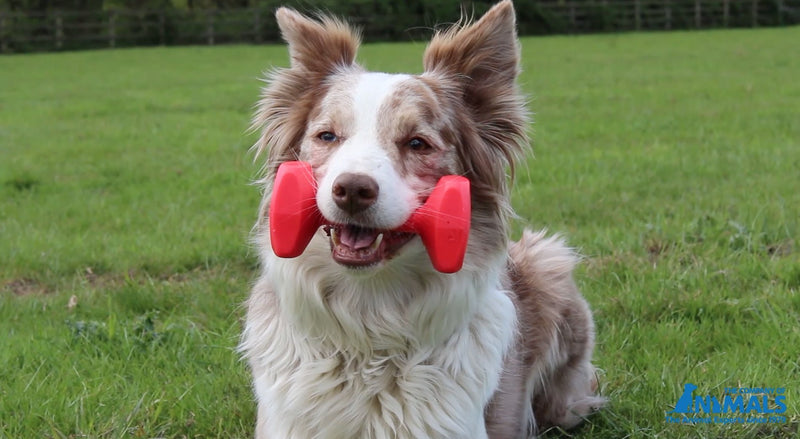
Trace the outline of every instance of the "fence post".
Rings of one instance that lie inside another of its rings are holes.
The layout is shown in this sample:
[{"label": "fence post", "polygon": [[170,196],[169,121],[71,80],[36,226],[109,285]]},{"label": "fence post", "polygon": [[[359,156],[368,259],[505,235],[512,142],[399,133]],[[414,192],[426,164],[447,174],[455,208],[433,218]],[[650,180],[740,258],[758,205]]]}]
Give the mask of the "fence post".
[{"label": "fence post", "polygon": [[4,14],[0,11],[0,53],[8,53],[8,44],[7,40],[5,36],[6,26],[6,18]]},{"label": "fence post", "polygon": [[667,30],[671,30],[671,21],[672,15],[671,4],[671,0],[665,0],[665,29]]},{"label": "fence post", "polygon": [[730,27],[729,26],[729,10],[730,12],[729,4],[729,0],[723,0],[723,26],[726,28]]},{"label": "fence post", "polygon": [[574,1],[570,1],[569,4],[569,14],[571,30],[572,33],[578,33],[577,27],[576,10]]},{"label": "fence post", "polygon": [[55,44],[57,49],[61,49],[63,46],[64,33],[63,32],[63,18],[60,13],[61,12],[56,12],[55,23],[56,28],[54,38],[55,36]]},{"label": "fence post", "polygon": [[165,14],[164,10],[160,10],[159,13],[158,32],[159,30],[159,44],[162,46],[166,46],[165,19]]},{"label": "fence post", "polygon": [[702,22],[701,17],[701,5],[700,0],[695,0],[695,28],[700,30]]},{"label": "fence post", "polygon": [[256,44],[260,44],[262,41],[261,31],[260,14],[260,8],[255,8],[254,13],[254,29],[253,27],[254,35],[254,40]]},{"label": "fence post", "polygon": [[752,27],[758,27],[758,0],[753,0],[752,3]]},{"label": "fence post", "polygon": [[116,11],[112,9],[109,13],[108,22],[108,27],[109,47],[114,48],[116,45]]},{"label": "fence post", "polygon": [[207,13],[207,25],[206,29],[207,45],[214,45],[215,42],[214,37],[214,19],[213,10],[209,10]]},{"label": "fence post", "polygon": [[641,29],[641,0],[635,0],[634,5],[634,13],[635,29],[638,31],[642,30]]}]

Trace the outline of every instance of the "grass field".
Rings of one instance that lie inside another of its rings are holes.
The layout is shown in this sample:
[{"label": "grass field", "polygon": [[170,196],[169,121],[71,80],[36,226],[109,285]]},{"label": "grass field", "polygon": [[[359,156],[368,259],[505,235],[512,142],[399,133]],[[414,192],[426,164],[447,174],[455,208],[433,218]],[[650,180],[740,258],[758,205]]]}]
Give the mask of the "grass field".
[{"label": "grass field", "polygon": [[[800,58],[797,54],[800,27],[777,29],[523,38],[523,87],[531,97],[535,157],[519,172],[513,200],[520,217],[515,233],[526,225],[562,232],[586,256],[577,278],[595,313],[598,336],[595,362],[601,369],[601,386],[611,405],[573,433],[550,432],[545,437],[614,438],[793,438],[800,435]],[[247,150],[255,137],[245,134],[264,68],[286,64],[285,48],[275,47],[156,48],[0,57],[0,438],[248,437],[255,416],[247,372],[235,351],[245,295],[258,265],[247,241],[259,199],[259,188],[249,185],[258,170]],[[681,425],[664,421],[688,381],[699,386],[696,395],[722,395],[727,387],[786,387],[786,423]],[[367,68],[389,71],[418,71],[423,44],[367,45],[360,55]]]}]

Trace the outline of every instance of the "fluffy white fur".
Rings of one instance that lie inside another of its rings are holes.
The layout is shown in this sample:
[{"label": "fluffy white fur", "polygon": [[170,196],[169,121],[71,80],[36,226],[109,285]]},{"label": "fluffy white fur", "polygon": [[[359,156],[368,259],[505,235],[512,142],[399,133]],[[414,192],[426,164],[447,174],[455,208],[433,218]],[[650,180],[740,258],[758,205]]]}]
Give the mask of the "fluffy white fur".
[{"label": "fluffy white fur", "polygon": [[[517,89],[518,55],[512,4],[507,0],[496,5],[479,21],[437,34],[425,54],[425,72],[420,75],[394,75],[366,72],[354,62],[358,36],[342,23],[324,16],[319,22],[282,7],[276,17],[289,46],[292,66],[271,74],[254,123],[263,132],[256,148],[268,152],[264,199],[255,233],[263,268],[250,297],[241,348],[251,367],[258,404],[257,439],[526,438],[549,426],[573,427],[604,401],[595,395],[597,385],[591,360],[594,334],[591,312],[570,278],[576,258],[560,240],[528,231],[517,243],[507,243],[509,207],[506,171],[527,143],[524,102]],[[311,162],[318,185],[317,206],[330,224],[353,224],[383,231],[402,225],[423,202],[441,175],[460,174],[470,177],[473,194],[472,230],[463,269],[452,275],[435,271],[418,236],[369,267],[353,268],[332,259],[332,240],[321,228],[302,255],[288,260],[275,256],[270,247],[267,218],[273,178],[278,164],[294,158]],[[338,177],[354,173],[374,181],[379,189],[373,204],[362,211],[347,211],[332,198]]]}]

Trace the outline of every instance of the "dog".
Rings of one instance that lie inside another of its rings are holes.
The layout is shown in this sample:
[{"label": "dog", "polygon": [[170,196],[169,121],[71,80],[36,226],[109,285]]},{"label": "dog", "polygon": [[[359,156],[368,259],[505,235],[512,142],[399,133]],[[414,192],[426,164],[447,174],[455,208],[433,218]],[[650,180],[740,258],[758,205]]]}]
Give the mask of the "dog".
[{"label": "dog", "polygon": [[[261,132],[254,149],[267,155],[263,181],[264,195],[253,237],[263,266],[249,298],[240,348],[252,372],[257,403],[256,437],[262,439],[529,438],[552,426],[571,429],[603,404],[591,359],[594,346],[594,320],[571,275],[578,258],[559,237],[526,230],[518,242],[508,241],[512,211],[509,201],[510,174],[528,147],[526,102],[516,83],[520,60],[513,4],[508,0],[498,3],[476,21],[465,20],[433,36],[423,55],[424,72],[416,75],[369,72],[355,62],[360,37],[346,23],[327,16],[310,18],[288,8],[277,9],[276,18],[290,54],[290,66],[269,72],[252,124]],[[468,243],[461,270],[450,274],[436,271],[418,235],[396,231],[427,199],[439,178],[456,174],[469,179],[472,205]],[[317,187],[316,204],[327,225],[318,230],[303,253],[296,258],[280,258],[271,250],[268,214],[277,166],[295,159],[310,163]]]}]

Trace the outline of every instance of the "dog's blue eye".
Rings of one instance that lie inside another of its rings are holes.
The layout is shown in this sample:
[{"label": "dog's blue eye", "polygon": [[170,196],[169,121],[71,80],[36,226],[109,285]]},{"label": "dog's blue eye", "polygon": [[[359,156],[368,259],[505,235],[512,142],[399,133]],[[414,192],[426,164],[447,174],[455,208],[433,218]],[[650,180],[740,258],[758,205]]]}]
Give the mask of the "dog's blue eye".
[{"label": "dog's blue eye", "polygon": [[419,138],[415,137],[408,141],[407,145],[411,150],[419,152],[427,151],[431,148],[429,144],[423,140]]},{"label": "dog's blue eye", "polygon": [[329,143],[335,142],[338,138],[337,137],[334,133],[325,131],[327,132],[323,132],[318,135],[318,138],[324,142]]}]

